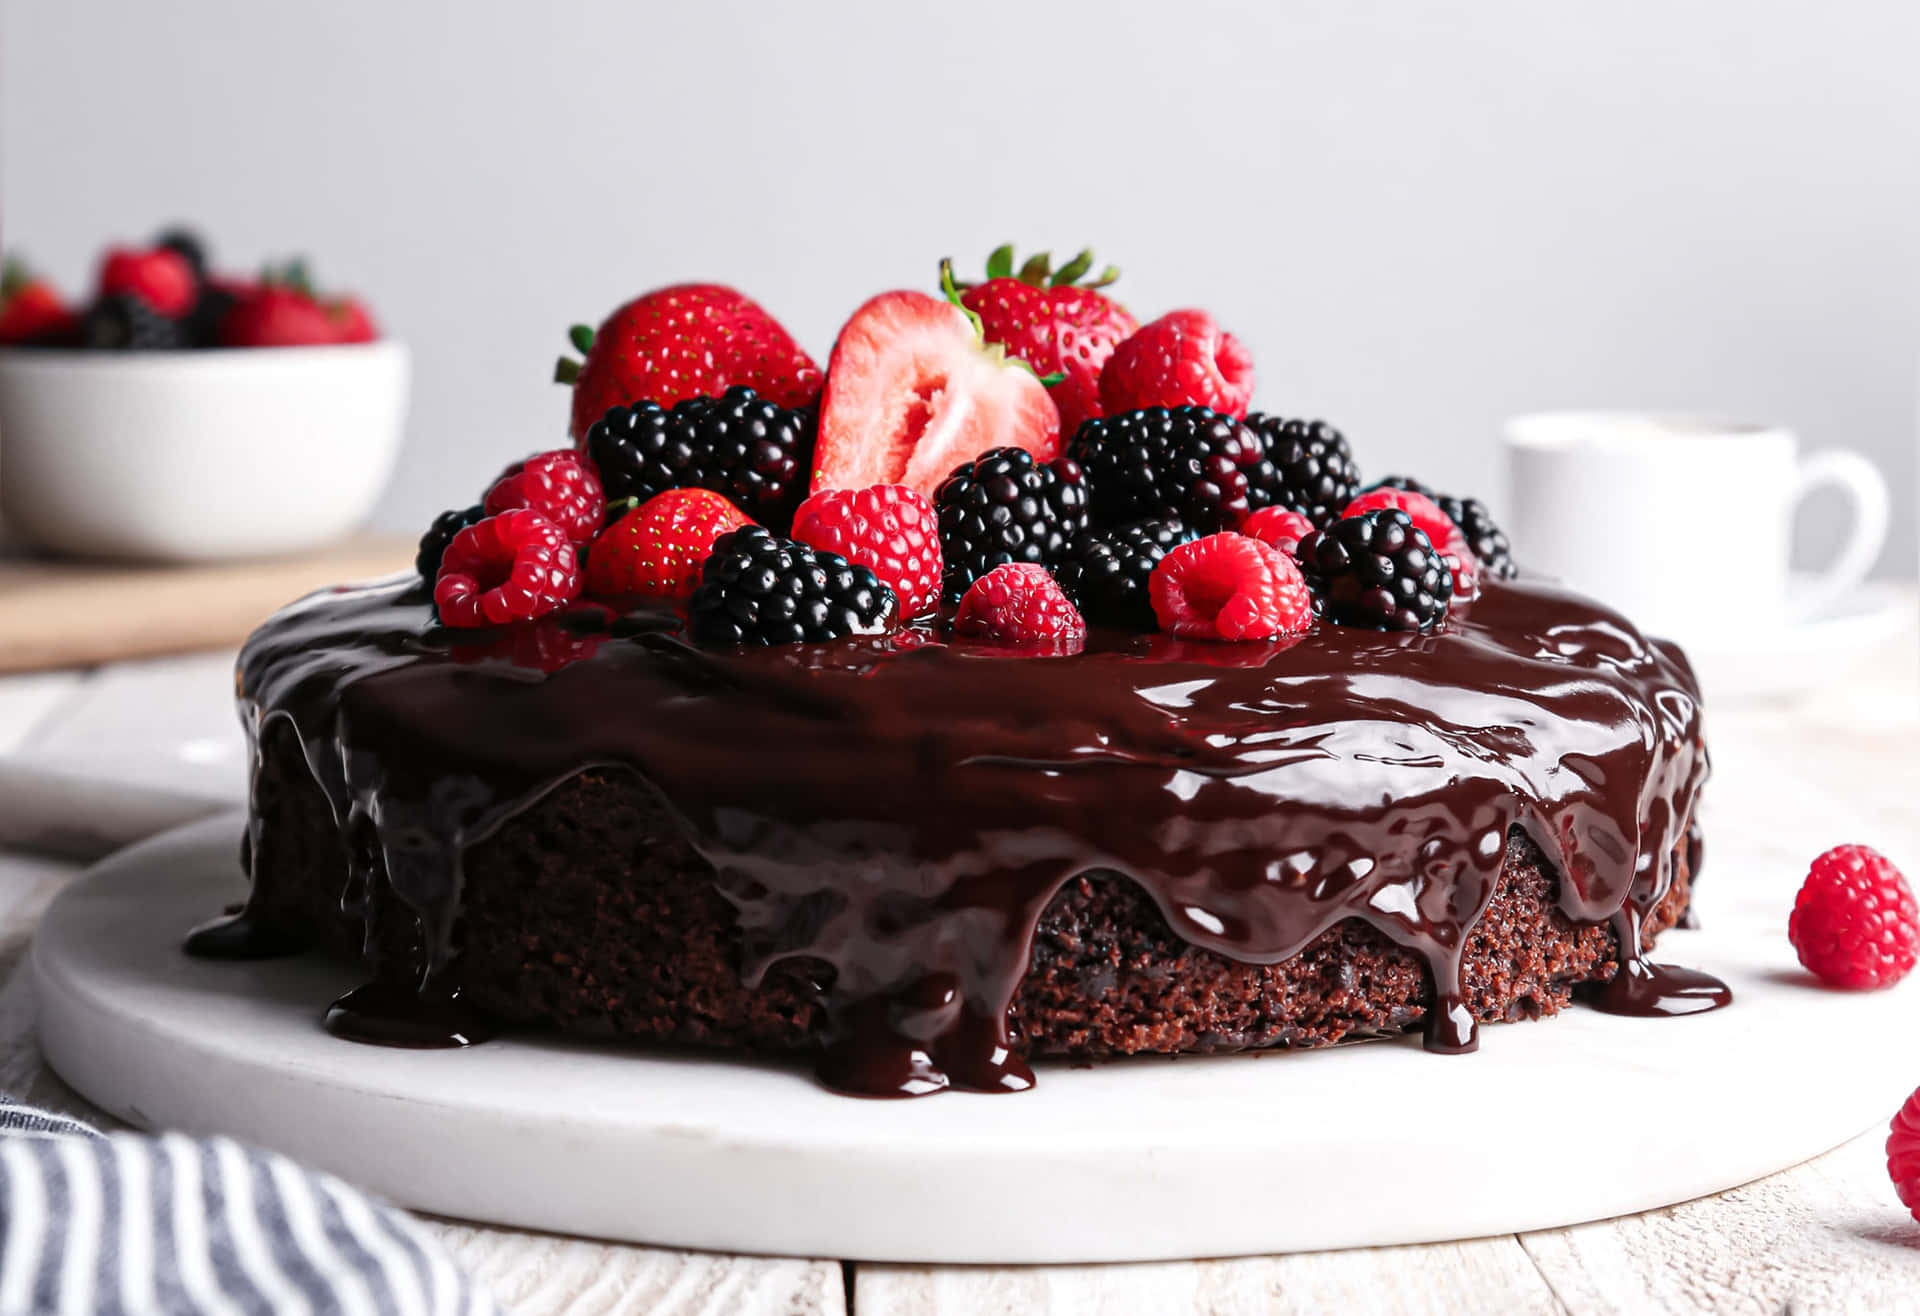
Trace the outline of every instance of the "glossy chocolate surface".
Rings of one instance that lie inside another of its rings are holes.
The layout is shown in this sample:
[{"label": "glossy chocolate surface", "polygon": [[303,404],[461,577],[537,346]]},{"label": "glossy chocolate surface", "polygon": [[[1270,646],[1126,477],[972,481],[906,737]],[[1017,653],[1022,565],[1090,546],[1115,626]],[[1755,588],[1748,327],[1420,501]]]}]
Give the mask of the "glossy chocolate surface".
[{"label": "glossy chocolate surface", "polygon": [[[1696,683],[1679,653],[1586,599],[1524,579],[1493,583],[1434,635],[1386,634],[1323,624],[1295,642],[1220,644],[1097,630],[1077,656],[1031,658],[922,631],[824,644],[716,652],[692,647],[669,615],[612,618],[603,608],[508,633],[458,634],[433,627],[425,594],[410,580],[319,593],[275,616],[248,641],[238,670],[241,710],[256,747],[269,720],[289,718],[358,860],[342,902],[350,910],[380,881],[418,915],[427,952],[422,997],[440,1009],[460,985],[455,927],[464,850],[563,780],[592,765],[629,764],[672,808],[740,915],[750,983],[782,957],[815,956],[836,968],[820,1076],[834,1088],[871,1094],[1020,1089],[1034,1080],[1007,1035],[1006,1006],[1028,965],[1035,920],[1061,883],[1088,870],[1117,871],[1142,885],[1181,938],[1243,962],[1280,962],[1343,919],[1359,918],[1426,960],[1436,989],[1427,1040],[1435,1050],[1471,1050],[1476,1026],[1459,993],[1459,950],[1494,894],[1510,827],[1522,828],[1560,870],[1559,904],[1574,921],[1614,923],[1630,965],[1594,1002],[1625,1013],[1683,1013],[1726,1001],[1724,986],[1641,958],[1636,924],[1667,890],[1706,770]],[[388,996],[335,1010],[335,1025],[364,1037],[397,1012]]]}]

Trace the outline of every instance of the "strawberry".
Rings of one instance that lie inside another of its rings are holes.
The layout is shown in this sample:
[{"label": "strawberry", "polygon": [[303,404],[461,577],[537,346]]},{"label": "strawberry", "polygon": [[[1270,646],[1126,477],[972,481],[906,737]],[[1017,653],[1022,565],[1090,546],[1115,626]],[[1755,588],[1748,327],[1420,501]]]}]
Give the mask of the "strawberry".
[{"label": "strawberry", "polygon": [[10,261],[0,273],[0,344],[57,342],[69,336],[77,326],[76,318],[66,306],[51,283],[30,273],[23,265]]},{"label": "strawberry", "polygon": [[822,382],[818,368],[781,325],[756,303],[732,288],[710,284],[684,284],[649,292],[621,306],[595,331],[584,325],[574,325],[569,337],[585,360],[560,359],[554,379],[574,387],[570,433],[579,444],[588,428],[612,408],[651,400],[666,409],[690,397],[723,394],[730,386],[743,385],[787,408],[804,407],[818,396]]},{"label": "strawberry", "polygon": [[356,297],[346,296],[328,303],[328,310],[335,327],[336,341],[343,343],[359,343],[375,341],[379,336],[378,328],[365,305]]},{"label": "strawberry", "polygon": [[370,341],[378,334],[364,306],[354,298],[323,298],[314,291],[305,263],[297,258],[278,267],[269,267],[258,282],[250,284],[213,280],[214,287],[234,300],[222,319],[218,332],[221,345],[232,347],[281,347],[326,345]]},{"label": "strawberry", "polygon": [[[1027,362],[1041,377],[1053,379],[1048,389],[1060,413],[1062,435],[1070,439],[1084,420],[1104,415],[1099,396],[1099,374],[1116,347],[1140,327],[1134,317],[1123,307],[1098,291],[1118,278],[1111,266],[1089,281],[1081,281],[1092,265],[1092,251],[1083,251],[1056,272],[1050,272],[1050,258],[1045,252],[1030,258],[1014,272],[1012,245],[1003,245],[988,256],[986,283],[961,286],[961,303],[980,318],[985,339]],[[943,275],[950,278],[950,263],[943,263]]]},{"label": "strawberry", "polygon": [[655,496],[605,529],[587,552],[586,592],[597,597],[641,596],[685,602],[700,584],[703,566],[720,536],[753,523],[723,495],[700,489],[671,489]]},{"label": "strawberry", "polygon": [[1099,392],[1105,415],[1115,415],[1145,408],[1196,405],[1244,419],[1253,395],[1254,369],[1251,357],[1237,339],[1222,330],[1208,312],[1197,310],[1177,310],[1149,323],[1115,349],[1100,374]]},{"label": "strawberry", "polygon": [[103,259],[98,280],[98,296],[128,295],[138,298],[154,311],[169,318],[184,316],[192,307],[198,295],[198,280],[190,263],[177,251],[164,247],[140,249],[118,247],[110,248]]},{"label": "strawberry", "polygon": [[912,619],[927,611],[938,597],[943,569],[939,521],[932,505],[923,494],[900,486],[877,486],[861,490],[831,489],[812,494],[798,509],[793,520],[793,538],[801,544],[831,552],[870,569],[896,594],[901,618]]},{"label": "strawberry", "polygon": [[914,290],[883,293],[864,303],[841,330],[830,359],[814,457],[813,490],[903,484],[929,498],[949,473],[993,447],[1018,447],[1032,452],[1037,462],[1050,462],[1060,451],[1059,413],[1044,385],[1025,362],[1008,358],[1002,345],[984,343],[978,317],[963,307],[950,283],[946,301]]}]

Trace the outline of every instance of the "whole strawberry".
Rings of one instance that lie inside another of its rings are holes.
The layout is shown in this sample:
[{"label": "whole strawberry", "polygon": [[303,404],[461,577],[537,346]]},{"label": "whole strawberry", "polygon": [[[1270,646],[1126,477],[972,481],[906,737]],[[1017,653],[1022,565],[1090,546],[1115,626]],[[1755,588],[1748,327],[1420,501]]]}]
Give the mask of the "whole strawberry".
[{"label": "whole strawberry", "polygon": [[1789,920],[1788,935],[1802,964],[1829,986],[1858,990],[1883,988],[1901,980],[1913,969],[1920,946],[1920,912],[1913,893],[1901,871],[1877,851],[1862,845],[1841,845],[1822,854],[1814,862],[1798,894]]},{"label": "whole strawberry", "polygon": [[[1138,321],[1122,306],[1099,291],[1117,279],[1118,271],[1110,266],[1091,279],[1085,279],[1093,264],[1092,251],[1083,251],[1056,271],[1050,271],[1051,258],[1045,252],[1030,258],[1015,271],[1013,246],[1005,245],[992,252],[986,264],[987,281],[977,285],[959,284],[962,304],[980,318],[985,342],[1002,344],[1010,355],[1026,361],[1041,377],[1059,377],[1047,387],[1059,411],[1062,437],[1070,439],[1084,420],[1103,415],[1099,389],[1101,370],[1118,345],[1138,330]],[[950,263],[943,262],[943,276],[950,277]]]},{"label": "whole strawberry", "polygon": [[520,507],[532,508],[563,529],[575,545],[587,543],[597,535],[605,522],[606,500],[595,468],[571,448],[541,453],[510,466],[496,479],[483,500],[484,513],[489,516]]},{"label": "whole strawberry", "polygon": [[275,347],[314,346],[369,341],[378,334],[364,306],[354,299],[326,296],[316,293],[304,262],[297,259],[267,270],[258,283],[234,287],[231,307],[224,314],[218,330],[223,347]]},{"label": "whole strawberry", "polygon": [[34,275],[18,262],[9,261],[0,272],[0,344],[56,343],[70,336],[78,324],[50,281]]},{"label": "whole strawberry", "polygon": [[719,537],[751,523],[735,504],[720,494],[701,489],[673,489],[660,493],[626,514],[603,531],[587,553],[586,592],[597,597],[634,596],[685,602],[702,581],[702,568]]},{"label": "whole strawberry", "polygon": [[573,385],[570,434],[582,443],[589,427],[612,408],[651,400],[666,409],[690,397],[721,394],[740,384],[786,408],[804,407],[820,395],[821,372],[785,329],[754,301],[734,289],[714,284],[683,284],[648,292],[618,308],[596,331],[582,324],[570,330],[570,339],[585,360],[560,359],[555,369],[555,381]]},{"label": "whole strawberry", "polygon": [[128,296],[137,298],[158,314],[171,318],[183,317],[190,311],[197,297],[199,280],[188,260],[177,251],[167,247],[141,248],[116,247],[108,250],[102,262],[98,280],[99,297]]},{"label": "whole strawberry", "polygon": [[1245,418],[1253,396],[1254,370],[1251,355],[1233,335],[1224,331],[1208,312],[1190,309],[1171,312],[1148,324],[1118,346],[1101,371],[1099,388],[1104,414],[1115,415],[1145,408],[1196,405],[1237,418]]},{"label": "whole strawberry", "polygon": [[901,619],[917,618],[931,607],[939,592],[943,568],[938,518],[926,496],[906,486],[880,485],[858,490],[828,489],[811,495],[795,513],[792,538],[805,545],[835,553],[870,570],[897,595]]}]

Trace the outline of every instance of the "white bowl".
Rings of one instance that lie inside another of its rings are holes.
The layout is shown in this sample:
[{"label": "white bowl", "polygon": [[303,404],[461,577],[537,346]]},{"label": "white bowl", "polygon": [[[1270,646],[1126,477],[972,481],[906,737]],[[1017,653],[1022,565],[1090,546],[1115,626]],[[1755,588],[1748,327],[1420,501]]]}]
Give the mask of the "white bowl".
[{"label": "white bowl", "polygon": [[0,513],[12,533],[48,549],[85,556],[194,561],[280,554],[310,548],[342,537],[364,521],[387,482],[402,438],[409,385],[409,356],[402,343],[382,342],[339,346],[141,353],[0,350]]}]

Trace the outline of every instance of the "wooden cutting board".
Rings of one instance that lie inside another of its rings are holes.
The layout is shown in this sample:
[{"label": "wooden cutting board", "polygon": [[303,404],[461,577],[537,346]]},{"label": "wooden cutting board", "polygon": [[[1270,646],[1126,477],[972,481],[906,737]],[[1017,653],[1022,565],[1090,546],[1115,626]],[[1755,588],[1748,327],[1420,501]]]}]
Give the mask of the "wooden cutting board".
[{"label": "wooden cutting board", "polygon": [[308,555],[231,563],[176,565],[97,563],[22,557],[0,557],[0,673],[98,664],[117,660],[237,646],[270,613],[315,588],[387,574],[410,566],[415,543],[399,537],[366,535]]}]

